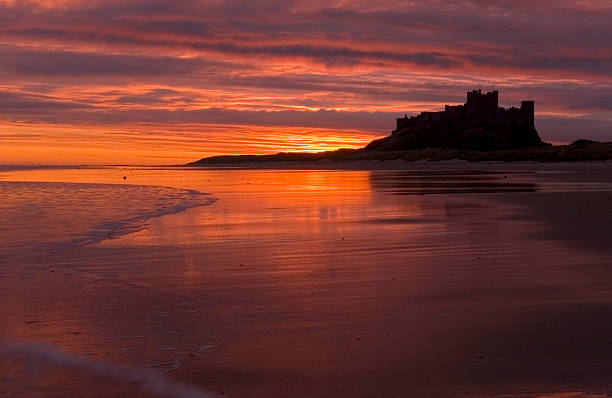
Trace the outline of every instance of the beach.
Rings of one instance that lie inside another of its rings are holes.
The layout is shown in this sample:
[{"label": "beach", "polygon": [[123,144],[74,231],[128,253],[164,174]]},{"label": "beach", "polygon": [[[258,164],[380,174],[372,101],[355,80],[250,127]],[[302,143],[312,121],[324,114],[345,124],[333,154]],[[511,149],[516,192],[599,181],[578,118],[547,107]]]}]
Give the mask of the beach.
[{"label": "beach", "polygon": [[460,163],[348,162],[344,164],[308,163],[199,168],[105,167],[0,171],[0,187],[3,191],[0,237],[0,373],[0,397],[7,396],[190,396],[265,397],[600,397],[612,392],[612,232],[612,163],[543,164],[539,163]]}]

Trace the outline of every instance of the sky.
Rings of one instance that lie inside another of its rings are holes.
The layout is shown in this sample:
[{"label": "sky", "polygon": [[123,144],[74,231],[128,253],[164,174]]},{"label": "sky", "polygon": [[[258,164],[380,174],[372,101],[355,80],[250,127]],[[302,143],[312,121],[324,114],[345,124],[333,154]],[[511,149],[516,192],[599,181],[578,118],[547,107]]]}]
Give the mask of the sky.
[{"label": "sky", "polygon": [[612,3],[608,0],[420,1],[366,0],[183,0],[179,1],[137,0],[0,0],[0,164],[178,164],[217,154],[274,153],[281,151],[316,151],[359,146],[390,133],[397,117],[465,102],[465,92],[473,89],[500,90],[500,106],[519,106],[521,100],[536,100],[536,126],[543,140],[562,144],[578,138],[612,140]]}]

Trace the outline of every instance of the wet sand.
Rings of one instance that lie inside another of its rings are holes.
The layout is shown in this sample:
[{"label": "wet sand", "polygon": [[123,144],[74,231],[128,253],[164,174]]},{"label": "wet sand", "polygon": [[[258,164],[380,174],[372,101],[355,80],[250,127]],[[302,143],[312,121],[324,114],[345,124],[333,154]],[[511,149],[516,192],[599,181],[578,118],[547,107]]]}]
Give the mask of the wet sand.
[{"label": "wet sand", "polygon": [[[198,397],[208,392],[231,397],[378,397],[601,396],[612,390],[612,253],[610,246],[612,163],[583,165],[419,165],[401,170],[184,170],[130,170],[128,182],[210,191],[217,203],[150,220],[140,232],[36,258],[4,257],[1,272],[0,337],[11,349],[0,358],[0,395],[18,386],[17,396],[76,396],[141,395],[182,396],[174,384],[199,387]],[[3,179],[111,183],[125,169],[1,173]],[[27,353],[17,350],[14,339],[41,342],[100,365],[96,368],[55,360],[63,355],[39,357],[47,348],[35,347]],[[122,378],[97,369],[124,365],[156,373],[151,379],[166,382],[161,386],[134,375]],[[27,369],[28,357],[40,366],[34,373]],[[588,395],[557,395],[571,391],[584,392]]]}]

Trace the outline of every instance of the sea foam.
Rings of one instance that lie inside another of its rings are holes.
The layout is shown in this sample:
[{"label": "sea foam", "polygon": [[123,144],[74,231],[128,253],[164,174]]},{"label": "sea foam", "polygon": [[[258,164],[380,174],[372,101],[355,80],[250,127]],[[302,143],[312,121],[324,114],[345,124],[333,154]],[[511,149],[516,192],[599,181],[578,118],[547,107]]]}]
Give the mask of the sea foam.
[{"label": "sea foam", "polygon": [[71,369],[108,379],[137,384],[150,393],[158,396],[169,397],[194,398],[213,398],[219,396],[213,393],[205,391],[196,386],[175,382],[166,377],[163,372],[118,364],[88,358],[65,351],[47,344],[36,342],[6,342],[0,346],[0,359],[14,357],[28,362],[28,377],[22,384],[14,384],[10,390],[4,393],[0,391],[0,397],[15,396],[27,390],[36,380],[39,376],[38,371],[39,365],[46,363],[56,367]]},{"label": "sea foam", "polygon": [[213,204],[216,199],[210,195],[193,190],[154,186],[68,183],[30,182],[5,182],[0,182],[0,245],[3,249],[0,253],[0,259],[16,253],[37,252],[42,249],[58,250],[77,247],[116,237],[143,229],[148,219],[179,212],[195,207]]}]

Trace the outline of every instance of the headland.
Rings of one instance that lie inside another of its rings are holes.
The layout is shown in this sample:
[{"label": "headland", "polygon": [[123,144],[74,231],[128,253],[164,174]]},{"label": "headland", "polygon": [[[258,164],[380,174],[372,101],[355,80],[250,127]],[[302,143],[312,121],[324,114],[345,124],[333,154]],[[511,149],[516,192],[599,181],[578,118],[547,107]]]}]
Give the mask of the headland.
[{"label": "headland", "polygon": [[503,108],[499,106],[499,91],[484,93],[480,90],[467,91],[466,103],[459,105],[446,105],[443,111],[433,112],[424,112],[412,117],[405,116],[396,120],[396,127],[389,136],[372,141],[362,149],[344,149],[322,152],[284,152],[268,155],[231,155],[207,157],[188,164],[188,166],[199,166],[213,164],[254,162],[339,161],[370,160],[438,161],[447,160],[516,162],[521,161],[559,162],[584,161],[601,161],[612,160],[612,142],[599,142],[586,139],[578,139],[571,144],[554,146],[541,140],[535,126],[535,102],[531,100],[522,101],[520,107]]},{"label": "headland", "polygon": [[483,94],[480,89],[467,92],[467,100],[465,104],[456,106],[446,105],[444,111],[434,112],[422,112],[418,116],[398,118],[396,128],[389,137],[373,141],[363,149],[370,151],[393,151],[426,148],[450,148],[479,151],[488,151],[547,146],[540,138],[535,127],[534,101],[522,101],[520,108],[512,107],[507,109],[498,106],[498,90]]}]

